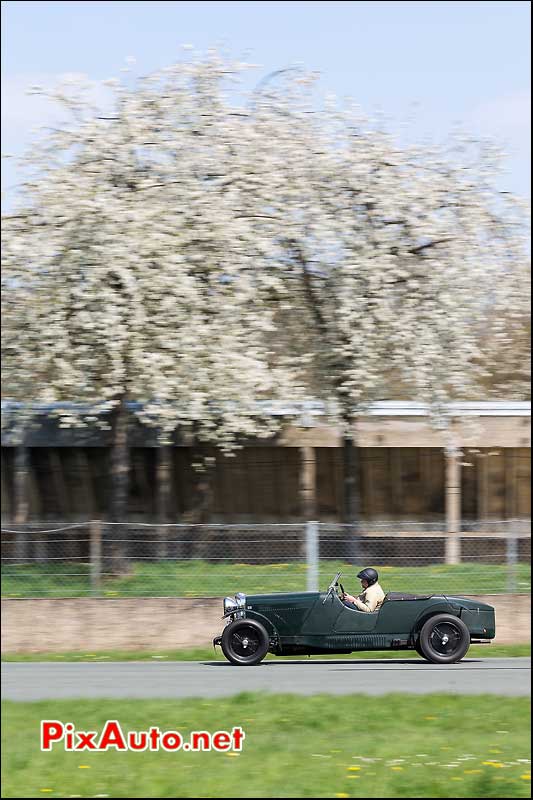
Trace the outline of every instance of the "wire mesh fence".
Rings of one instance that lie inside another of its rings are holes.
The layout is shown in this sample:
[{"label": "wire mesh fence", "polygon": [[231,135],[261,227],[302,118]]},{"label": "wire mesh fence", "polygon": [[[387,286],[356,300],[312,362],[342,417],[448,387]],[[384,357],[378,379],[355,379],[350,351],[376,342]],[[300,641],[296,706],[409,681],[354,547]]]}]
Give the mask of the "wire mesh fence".
[{"label": "wire mesh fence", "polygon": [[[492,520],[463,524],[458,533],[447,533],[441,523],[407,522],[378,522],[349,525],[310,522],[299,524],[209,524],[205,525],[91,522],[62,525],[30,525],[2,527],[2,596],[10,598],[103,596],[108,597],[163,596],[202,597],[227,595],[240,591],[250,594],[290,591],[325,590],[335,572],[343,572],[346,590],[358,590],[357,571],[365,565],[378,569],[383,590],[441,594],[530,593],[531,520]],[[449,550],[450,537],[454,539],[454,550]]]}]

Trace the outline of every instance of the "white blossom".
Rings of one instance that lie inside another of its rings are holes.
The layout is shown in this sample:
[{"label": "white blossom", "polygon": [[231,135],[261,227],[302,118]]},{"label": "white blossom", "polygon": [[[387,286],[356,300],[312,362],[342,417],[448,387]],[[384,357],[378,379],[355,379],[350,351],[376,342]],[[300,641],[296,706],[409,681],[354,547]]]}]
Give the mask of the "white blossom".
[{"label": "white blossom", "polygon": [[[25,160],[28,175],[19,207],[3,219],[2,292],[3,398],[88,404],[92,416],[127,399],[140,402],[139,418],[158,427],[166,438],[178,427],[227,449],[241,436],[270,436],[280,422],[260,409],[257,401],[321,396],[344,425],[374,400],[386,397],[392,384],[438,411],[450,400],[471,397],[485,370],[479,332],[490,316],[527,314],[525,235],[521,204],[491,186],[498,166],[491,151],[482,148],[475,161],[471,142],[458,140],[449,149],[402,147],[352,107],[339,108],[331,98],[321,107],[312,97],[313,78],[295,69],[241,101],[225,92],[228,81],[236,81],[247,66],[210,53],[204,60],[192,57],[128,87],[119,82],[105,82],[115,97],[111,111],[99,110],[80,85],[58,90],[53,97],[71,115],[72,123],[47,133]],[[62,414],[64,424],[73,424],[73,409]]]}]

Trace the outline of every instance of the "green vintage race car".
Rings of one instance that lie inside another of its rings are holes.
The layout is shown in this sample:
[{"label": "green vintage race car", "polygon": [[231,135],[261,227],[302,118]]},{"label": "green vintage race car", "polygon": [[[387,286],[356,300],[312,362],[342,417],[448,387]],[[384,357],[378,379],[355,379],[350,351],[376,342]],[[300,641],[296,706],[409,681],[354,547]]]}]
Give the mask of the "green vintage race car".
[{"label": "green vintage race car", "polygon": [[442,595],[421,596],[399,593],[387,593],[380,609],[372,613],[363,612],[346,606],[340,598],[345,593],[337,573],[326,592],[277,593],[247,596],[241,593],[224,599],[224,617],[228,622],[222,634],[213,640],[214,645],[220,645],[225,656],[233,665],[258,665],[269,652],[279,656],[334,654],[346,654],[357,651],[386,650],[415,650],[428,661],[439,664],[450,664],[462,660],[472,642],[488,642],[495,637],[495,615],[493,607],[473,599]]}]

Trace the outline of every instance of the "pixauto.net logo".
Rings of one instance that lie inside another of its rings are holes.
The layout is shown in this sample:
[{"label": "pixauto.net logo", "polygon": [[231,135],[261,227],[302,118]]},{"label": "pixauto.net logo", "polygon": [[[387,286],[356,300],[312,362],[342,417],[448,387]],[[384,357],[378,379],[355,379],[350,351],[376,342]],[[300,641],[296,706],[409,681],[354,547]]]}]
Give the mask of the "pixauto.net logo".
[{"label": "pixauto.net logo", "polygon": [[175,730],[162,732],[157,726],[152,726],[147,730],[123,732],[121,725],[117,720],[106,720],[101,732],[76,730],[75,725],[71,722],[64,723],[57,720],[42,720],[41,724],[40,747],[41,751],[51,751],[55,745],[62,747],[66,751],[78,752],[85,751],[105,752],[113,749],[119,752],[138,751],[197,752],[202,751],[241,752],[245,734],[241,727],[233,727],[231,731],[217,731],[213,733],[206,731],[192,731],[187,738]]}]

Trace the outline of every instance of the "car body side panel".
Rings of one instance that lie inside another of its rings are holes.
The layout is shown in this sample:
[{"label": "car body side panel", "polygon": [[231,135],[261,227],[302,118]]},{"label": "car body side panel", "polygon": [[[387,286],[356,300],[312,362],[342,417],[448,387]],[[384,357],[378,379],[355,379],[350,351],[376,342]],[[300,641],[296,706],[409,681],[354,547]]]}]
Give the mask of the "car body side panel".
[{"label": "car body side panel", "polygon": [[468,598],[440,596],[421,597],[409,599],[387,599],[378,612],[368,613],[346,607],[336,595],[314,592],[301,592],[246,596],[245,616],[259,620],[279,644],[279,654],[294,652],[353,652],[359,650],[373,650],[394,647],[412,647],[424,622],[430,617],[442,613],[452,614],[461,617],[467,626],[473,638],[491,639],[495,634],[494,609],[490,606]]},{"label": "car body side panel", "polygon": [[318,598],[306,619],[305,623],[300,632],[302,635],[321,636],[327,636],[331,634],[334,629],[337,619],[343,611],[345,607],[336,594],[328,596],[323,592]]},{"label": "car body side panel", "polygon": [[454,613],[452,606],[442,597],[437,596],[428,599],[410,600],[386,601],[379,612],[379,618],[376,627],[376,633],[387,633],[410,634],[418,628],[429,616],[441,613]]},{"label": "car body side panel", "polygon": [[334,624],[334,629],[335,633],[352,633],[363,634],[375,630],[381,611],[371,612],[366,612],[350,608],[344,605],[343,608],[337,617]]},{"label": "car body side panel", "polygon": [[462,608],[460,614],[461,618],[468,628],[473,638],[492,639],[495,635],[495,617],[493,609],[470,609]]},{"label": "car body side panel", "polygon": [[279,636],[292,636],[302,631],[310,614],[320,597],[319,593],[313,592],[305,593],[275,593],[267,595],[246,596],[246,614],[252,618],[256,613],[268,618]]}]

